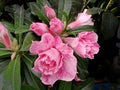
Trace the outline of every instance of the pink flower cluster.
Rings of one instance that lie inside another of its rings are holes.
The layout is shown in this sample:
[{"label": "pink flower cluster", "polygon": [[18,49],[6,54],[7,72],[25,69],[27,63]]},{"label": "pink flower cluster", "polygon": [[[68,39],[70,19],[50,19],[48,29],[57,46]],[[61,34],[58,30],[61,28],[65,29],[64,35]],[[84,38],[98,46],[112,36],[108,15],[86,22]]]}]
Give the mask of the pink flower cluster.
[{"label": "pink flower cluster", "polygon": [[[97,54],[99,50],[99,44],[97,43],[98,37],[96,33],[92,31],[93,32],[83,32],[79,33],[77,37],[63,37],[61,38],[60,34],[62,33],[65,28],[63,22],[59,19],[56,16],[56,14],[54,10],[46,5],[45,7],[45,11],[46,15],[50,20],[49,24],[49,28],[45,23],[36,22],[31,24],[30,28],[33,32],[39,36],[41,36],[41,40],[39,41],[33,41],[30,47],[30,52],[33,54],[37,54],[38,56],[39,57],[35,60],[33,70],[38,73],[41,74],[41,78],[40,78],[43,83],[47,85],[52,85],[58,80],[71,81],[76,78],[77,70],[77,60],[75,56],[73,54],[75,51],[80,57],[85,58],[95,59],[94,58],[94,54]],[[69,24],[68,24],[67,28],[71,28],[71,29],[84,25],[93,25],[93,23],[90,15],[87,14],[87,9],[85,9],[83,13],[79,13],[77,19]]]}]

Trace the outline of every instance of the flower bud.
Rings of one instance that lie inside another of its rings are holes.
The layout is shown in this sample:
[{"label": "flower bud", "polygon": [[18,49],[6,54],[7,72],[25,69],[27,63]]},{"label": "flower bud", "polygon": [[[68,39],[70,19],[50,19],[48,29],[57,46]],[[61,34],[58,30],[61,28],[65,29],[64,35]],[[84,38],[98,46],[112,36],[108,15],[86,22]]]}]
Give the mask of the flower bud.
[{"label": "flower bud", "polygon": [[56,17],[56,13],[55,13],[54,9],[53,9],[49,7],[47,6],[49,5],[45,5],[44,8],[45,8],[45,12],[47,16],[50,20],[55,17]]},{"label": "flower bud", "polygon": [[12,45],[12,43],[10,37],[9,37],[7,28],[0,22],[0,42],[6,46],[6,48],[11,49]]}]

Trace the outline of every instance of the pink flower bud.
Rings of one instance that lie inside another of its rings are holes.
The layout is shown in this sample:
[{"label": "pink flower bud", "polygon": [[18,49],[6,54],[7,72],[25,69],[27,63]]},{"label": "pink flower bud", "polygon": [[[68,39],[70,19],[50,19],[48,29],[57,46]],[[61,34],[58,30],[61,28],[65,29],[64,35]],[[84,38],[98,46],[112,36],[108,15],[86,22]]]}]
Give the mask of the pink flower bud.
[{"label": "pink flower bud", "polygon": [[48,32],[48,26],[46,24],[37,22],[38,23],[33,23],[30,25],[30,29],[39,36],[41,36],[43,34]]},{"label": "pink flower bud", "polygon": [[10,37],[9,37],[7,28],[0,22],[0,42],[4,44],[6,47],[6,48],[11,49],[12,47],[12,43]]},{"label": "pink flower bud", "polygon": [[68,25],[69,26],[67,27],[72,29],[80,26],[87,25],[94,25],[93,21],[92,23],[91,15],[88,15],[87,13],[87,9],[85,9],[83,13],[79,13],[76,20],[72,22]]},{"label": "pink flower bud", "polygon": [[56,18],[51,19],[50,24],[50,29],[51,33],[55,34],[59,34],[63,31],[64,27],[64,23],[63,25],[62,21],[55,17]]},{"label": "pink flower bud", "polygon": [[49,5],[45,5],[44,8],[45,8],[45,12],[47,16],[50,20],[55,17],[56,17],[56,13],[55,13],[54,9],[53,9],[49,7],[47,6]]}]

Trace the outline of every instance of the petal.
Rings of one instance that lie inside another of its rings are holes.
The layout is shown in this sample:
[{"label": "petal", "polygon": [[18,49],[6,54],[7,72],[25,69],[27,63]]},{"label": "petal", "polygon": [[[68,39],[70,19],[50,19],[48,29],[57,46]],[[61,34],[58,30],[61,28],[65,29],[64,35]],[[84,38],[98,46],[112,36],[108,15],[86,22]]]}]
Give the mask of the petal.
[{"label": "petal", "polygon": [[72,81],[75,77],[77,73],[77,60],[73,55],[69,56],[71,55],[66,55],[65,57],[64,55],[63,62],[63,66],[62,67],[57,74],[57,77],[60,79],[58,80]]},{"label": "petal", "polygon": [[38,51],[42,48],[40,46],[40,42],[38,41],[33,41],[30,47],[30,52],[33,54],[38,54]]},{"label": "petal", "polygon": [[44,51],[52,47],[53,47],[53,46],[55,42],[54,38],[51,34],[47,33],[46,33],[42,35],[41,40],[42,41],[33,41],[30,47],[30,52],[34,54],[39,54],[39,53]]},{"label": "petal", "polygon": [[43,83],[46,85],[52,85],[53,87],[53,85],[58,79],[56,75],[56,74],[52,75],[42,75],[42,77],[40,79],[42,80],[42,84]]}]

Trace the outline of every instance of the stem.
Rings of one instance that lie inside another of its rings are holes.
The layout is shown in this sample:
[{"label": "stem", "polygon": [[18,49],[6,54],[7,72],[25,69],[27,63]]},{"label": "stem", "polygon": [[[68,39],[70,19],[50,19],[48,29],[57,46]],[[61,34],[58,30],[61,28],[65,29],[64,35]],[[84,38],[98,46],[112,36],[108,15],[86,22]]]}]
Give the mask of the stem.
[{"label": "stem", "polygon": [[105,9],[106,12],[112,3],[113,1],[114,0],[110,0],[107,5]]},{"label": "stem", "polygon": [[82,12],[83,10],[90,1],[90,0],[86,1],[83,1],[83,6],[81,10]]},{"label": "stem", "polygon": [[52,89],[51,88],[50,84],[48,87],[48,90]]}]

